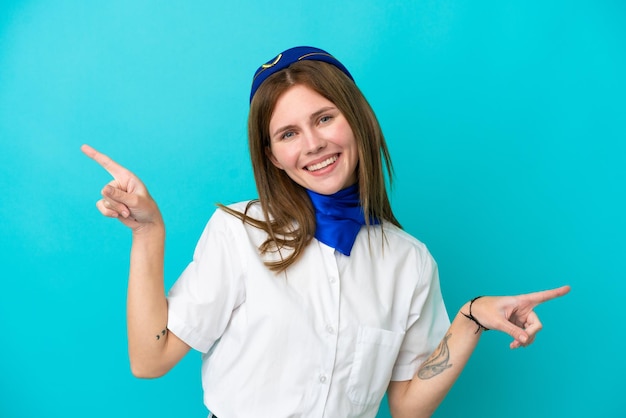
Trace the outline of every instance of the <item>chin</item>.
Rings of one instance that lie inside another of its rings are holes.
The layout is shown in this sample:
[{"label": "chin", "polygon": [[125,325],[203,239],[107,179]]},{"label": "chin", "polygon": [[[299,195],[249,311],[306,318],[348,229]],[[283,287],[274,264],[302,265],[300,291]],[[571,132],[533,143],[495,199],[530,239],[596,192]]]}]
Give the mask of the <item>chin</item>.
[{"label": "chin", "polygon": [[331,195],[336,193],[344,189],[350,185],[338,185],[336,186],[327,186],[313,187],[309,187],[309,191],[310,190],[316,193],[324,195]]}]

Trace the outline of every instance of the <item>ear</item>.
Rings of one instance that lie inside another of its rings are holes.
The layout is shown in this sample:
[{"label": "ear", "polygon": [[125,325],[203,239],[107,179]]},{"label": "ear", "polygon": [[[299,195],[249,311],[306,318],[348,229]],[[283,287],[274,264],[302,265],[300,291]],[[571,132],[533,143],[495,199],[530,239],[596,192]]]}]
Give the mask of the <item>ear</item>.
[{"label": "ear", "polygon": [[273,154],[270,147],[269,146],[265,148],[265,153],[267,157],[272,163],[273,165],[279,169],[284,170],[283,166],[280,164]]}]

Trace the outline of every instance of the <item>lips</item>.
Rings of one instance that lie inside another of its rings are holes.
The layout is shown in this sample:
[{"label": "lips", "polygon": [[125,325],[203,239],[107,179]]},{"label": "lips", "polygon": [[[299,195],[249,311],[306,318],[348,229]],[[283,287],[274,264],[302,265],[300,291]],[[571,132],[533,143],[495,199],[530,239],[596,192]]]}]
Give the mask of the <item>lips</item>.
[{"label": "lips", "polygon": [[311,172],[317,171],[322,169],[336,162],[339,156],[340,155],[336,154],[318,163],[309,165],[305,167],[305,169]]}]

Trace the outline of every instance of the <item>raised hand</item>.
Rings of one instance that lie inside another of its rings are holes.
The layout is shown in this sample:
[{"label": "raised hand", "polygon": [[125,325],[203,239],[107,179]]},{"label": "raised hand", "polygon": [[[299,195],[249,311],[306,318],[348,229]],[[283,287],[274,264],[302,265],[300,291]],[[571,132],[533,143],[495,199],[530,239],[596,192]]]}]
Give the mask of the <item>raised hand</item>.
[{"label": "raised hand", "polygon": [[492,297],[482,297],[474,301],[471,308],[471,315],[486,328],[502,331],[512,336],[515,340],[509,345],[512,349],[531,344],[534,340],[537,333],[542,329],[542,325],[534,309],[537,305],[564,295],[570,291],[570,286],[563,286],[558,288],[514,296]]},{"label": "raised hand", "polygon": [[102,166],[114,178],[101,190],[102,197],[96,205],[100,212],[105,216],[118,219],[136,233],[144,228],[153,225],[163,225],[162,218],[156,202],[153,200],[144,184],[134,174],[111,159],[88,145],[83,145],[80,150]]}]

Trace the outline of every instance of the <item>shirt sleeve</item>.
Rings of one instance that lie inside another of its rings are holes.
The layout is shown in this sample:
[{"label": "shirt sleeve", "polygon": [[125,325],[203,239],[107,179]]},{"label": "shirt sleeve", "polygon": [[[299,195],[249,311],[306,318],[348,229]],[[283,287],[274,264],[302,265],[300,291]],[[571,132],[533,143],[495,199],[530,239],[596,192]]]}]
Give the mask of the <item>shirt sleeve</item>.
[{"label": "shirt sleeve", "polygon": [[201,236],[195,250],[192,261],[171,288],[168,295],[168,329],[183,341],[198,351],[205,353],[209,351],[214,343],[220,338],[228,324],[232,313],[245,299],[244,279],[246,262],[239,257],[238,245],[244,240],[237,238],[236,226],[245,229],[239,220],[218,209],[210,219]]},{"label": "shirt sleeve", "polygon": [[426,249],[423,259],[418,284],[412,296],[410,313],[407,324],[407,329],[391,377],[391,381],[402,381],[412,379],[420,365],[430,356],[442,339],[450,325],[450,321],[444,303],[440,287],[437,264],[430,254]]}]

